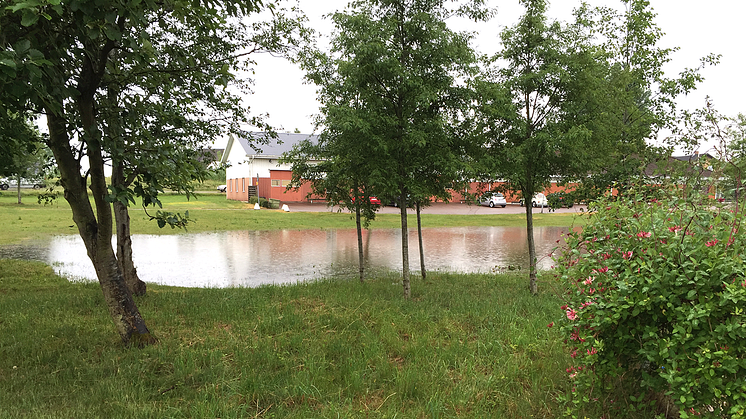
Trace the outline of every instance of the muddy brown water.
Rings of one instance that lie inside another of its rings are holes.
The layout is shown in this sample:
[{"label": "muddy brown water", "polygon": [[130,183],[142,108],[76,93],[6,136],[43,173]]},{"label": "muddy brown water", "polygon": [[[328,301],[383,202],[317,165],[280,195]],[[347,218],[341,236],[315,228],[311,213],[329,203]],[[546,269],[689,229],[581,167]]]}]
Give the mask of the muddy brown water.
[{"label": "muddy brown water", "polygon": [[[358,269],[357,237],[354,230],[282,230],[278,231],[235,231],[173,235],[133,235],[134,260],[141,278],[146,282],[185,287],[223,287],[289,283],[324,278],[354,278]],[[526,232],[524,227],[464,227],[460,228],[423,228],[426,270],[474,273],[496,272],[509,266],[524,269],[528,266]],[[79,236],[55,236],[48,242],[0,247],[0,257],[42,261],[52,266],[57,273],[72,280],[95,280],[95,272]],[[401,234],[399,229],[374,229],[363,232],[364,252],[367,268],[373,270],[402,270]],[[536,227],[535,236],[539,269],[549,269],[554,262],[550,256],[568,229],[564,227]],[[420,270],[416,230],[410,230],[410,268],[414,274]]]}]

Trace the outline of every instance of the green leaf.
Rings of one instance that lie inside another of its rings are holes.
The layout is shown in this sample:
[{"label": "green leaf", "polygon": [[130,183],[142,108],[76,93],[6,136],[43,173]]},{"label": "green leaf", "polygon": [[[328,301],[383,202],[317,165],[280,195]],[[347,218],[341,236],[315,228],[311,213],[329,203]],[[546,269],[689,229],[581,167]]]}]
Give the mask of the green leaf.
[{"label": "green leaf", "polygon": [[19,41],[13,46],[14,51],[20,56],[25,54],[30,50],[31,46],[31,42],[27,39],[23,39]]},{"label": "green leaf", "polygon": [[15,60],[4,58],[5,59],[0,59],[0,64],[4,65],[5,66],[10,67],[14,69],[17,67]]},{"label": "green leaf", "polygon": [[114,26],[110,25],[106,25],[104,29],[105,34],[108,39],[113,41],[117,41],[121,40],[122,36],[122,34],[118,28]]},{"label": "green leaf", "polygon": [[37,22],[39,18],[39,14],[34,11],[28,9],[24,9],[21,22],[22,25],[27,27],[32,25],[36,23]]}]

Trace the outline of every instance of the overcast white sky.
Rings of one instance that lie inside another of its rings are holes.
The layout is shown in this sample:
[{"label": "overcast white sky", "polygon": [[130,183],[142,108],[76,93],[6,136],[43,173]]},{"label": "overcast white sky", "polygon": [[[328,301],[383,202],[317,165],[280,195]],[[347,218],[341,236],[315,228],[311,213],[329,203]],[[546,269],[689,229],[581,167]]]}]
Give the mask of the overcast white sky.
[{"label": "overcast white sky", "polygon": [[[713,99],[715,107],[723,114],[730,116],[746,112],[740,101],[746,97],[746,86],[742,74],[745,63],[743,43],[746,39],[743,18],[746,14],[746,3],[738,0],[650,0],[653,8],[658,15],[656,22],[666,34],[658,46],[681,48],[673,56],[673,60],[665,69],[667,76],[674,76],[687,67],[697,67],[700,58],[710,53],[723,54],[719,66],[706,68],[702,73],[706,79],[695,93],[679,100],[680,107],[692,109],[703,106],[708,95]],[[288,131],[298,129],[305,134],[313,131],[312,116],[319,111],[314,86],[303,84],[303,74],[298,68],[282,59],[265,55],[257,57],[255,94],[245,100],[254,113],[270,113],[269,123]],[[459,29],[467,29],[478,32],[474,47],[479,53],[495,54],[499,47],[497,35],[503,27],[514,25],[524,10],[517,0],[491,0],[491,5],[498,8],[497,16],[489,22]],[[332,29],[331,23],[321,16],[345,8],[348,0],[299,0],[300,8],[307,14],[311,26],[326,37]],[[549,2],[548,16],[552,19],[571,21],[571,10],[581,4],[579,0],[555,0]],[[586,0],[592,6],[607,6],[623,10],[622,0]],[[218,142],[217,147],[224,145]]]}]

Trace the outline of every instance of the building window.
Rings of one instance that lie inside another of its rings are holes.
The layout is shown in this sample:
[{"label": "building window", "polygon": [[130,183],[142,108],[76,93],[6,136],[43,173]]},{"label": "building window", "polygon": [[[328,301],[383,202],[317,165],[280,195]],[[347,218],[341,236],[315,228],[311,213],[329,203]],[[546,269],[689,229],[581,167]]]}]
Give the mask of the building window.
[{"label": "building window", "polygon": [[272,179],[271,182],[271,186],[274,187],[286,187],[291,184],[291,180],[286,180]]},{"label": "building window", "polygon": [[228,188],[229,192],[232,192],[232,180],[228,180]]},{"label": "building window", "polygon": [[246,179],[244,178],[242,178],[242,192],[245,192],[246,190]]}]

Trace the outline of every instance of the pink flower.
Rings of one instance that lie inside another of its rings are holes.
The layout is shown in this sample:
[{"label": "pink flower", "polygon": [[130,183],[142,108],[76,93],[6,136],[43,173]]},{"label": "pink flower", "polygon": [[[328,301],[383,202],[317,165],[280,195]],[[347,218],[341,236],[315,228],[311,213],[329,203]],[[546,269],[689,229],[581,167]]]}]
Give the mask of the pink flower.
[{"label": "pink flower", "polygon": [[622,252],[622,254],[623,258],[628,260],[632,258],[633,253],[632,251],[628,251],[626,252]]},{"label": "pink flower", "polygon": [[706,243],[706,245],[707,247],[711,247],[716,245],[718,242],[718,240],[713,240]]},{"label": "pink flower", "polygon": [[548,324],[547,327],[550,328],[554,326],[554,322],[552,322]]},{"label": "pink flower", "polygon": [[597,350],[593,347],[589,350],[587,350],[588,355],[593,355],[597,353]]},{"label": "pink flower", "polygon": [[571,353],[570,357],[571,355],[571,358],[576,358],[577,356],[577,350],[575,350]]},{"label": "pink flower", "polygon": [[651,237],[651,233],[650,232],[646,232],[642,231],[638,233],[637,232],[637,237],[643,238],[647,238]]},{"label": "pink flower", "polygon": [[679,226],[668,227],[669,231],[670,231],[675,233],[682,230],[683,229]]},{"label": "pink flower", "polygon": [[612,255],[608,253],[605,253],[601,256],[603,256],[604,260],[606,260],[612,257]]},{"label": "pink flower", "polygon": [[568,319],[572,321],[576,319],[577,317],[577,313],[576,311],[572,309],[568,309],[566,312],[566,315]]},{"label": "pink flower", "polygon": [[607,273],[609,269],[608,266],[605,266],[605,267],[598,269],[597,268],[597,272],[602,273]]},{"label": "pink flower", "polygon": [[589,285],[592,284],[593,280],[593,278],[592,277],[588,277],[584,282],[585,285]]}]

